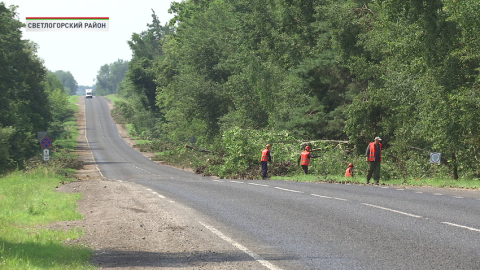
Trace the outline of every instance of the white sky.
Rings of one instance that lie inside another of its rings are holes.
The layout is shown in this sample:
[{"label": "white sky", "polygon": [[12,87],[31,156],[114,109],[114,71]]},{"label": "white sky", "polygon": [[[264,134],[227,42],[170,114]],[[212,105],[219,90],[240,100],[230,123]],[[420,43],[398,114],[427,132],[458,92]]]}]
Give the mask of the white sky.
[{"label": "white sky", "polygon": [[109,17],[109,32],[30,32],[23,31],[23,39],[30,39],[39,45],[38,56],[43,59],[46,68],[52,71],[61,70],[70,71],[79,85],[92,86],[99,70],[102,65],[113,63],[119,59],[130,60],[132,54],[127,43],[133,33],[138,33],[147,30],[147,24],[152,22],[152,8],[155,12],[163,26],[174,16],[168,13],[172,0],[137,0],[131,1],[117,0],[13,0],[0,0],[8,6],[13,5],[18,6],[17,10],[21,22],[26,23],[26,17]]}]

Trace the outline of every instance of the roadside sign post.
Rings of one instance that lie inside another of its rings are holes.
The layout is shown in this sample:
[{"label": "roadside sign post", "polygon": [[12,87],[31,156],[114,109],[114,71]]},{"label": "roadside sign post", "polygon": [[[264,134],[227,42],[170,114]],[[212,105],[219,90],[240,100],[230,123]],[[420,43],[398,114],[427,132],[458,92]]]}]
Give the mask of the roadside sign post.
[{"label": "roadside sign post", "polygon": [[48,149],[52,144],[52,142],[50,138],[48,137],[43,137],[40,141],[41,146],[43,150],[43,153],[44,161],[48,161],[49,159],[49,149]]},{"label": "roadside sign post", "polygon": [[42,138],[46,137],[47,136],[47,132],[43,131],[39,131],[38,133],[37,131],[37,141],[40,142]]},{"label": "roadside sign post", "polygon": [[52,142],[50,138],[48,137],[43,137],[40,142],[43,149],[44,148],[49,148],[51,146]]},{"label": "roadside sign post", "polygon": [[437,164],[440,164],[441,158],[441,153],[431,152],[430,155],[430,163],[434,164],[434,173],[433,171],[434,177],[436,174],[436,170]]},{"label": "roadside sign post", "polygon": [[43,151],[43,153],[44,161],[48,161],[49,159],[49,150],[48,148],[44,148]]}]

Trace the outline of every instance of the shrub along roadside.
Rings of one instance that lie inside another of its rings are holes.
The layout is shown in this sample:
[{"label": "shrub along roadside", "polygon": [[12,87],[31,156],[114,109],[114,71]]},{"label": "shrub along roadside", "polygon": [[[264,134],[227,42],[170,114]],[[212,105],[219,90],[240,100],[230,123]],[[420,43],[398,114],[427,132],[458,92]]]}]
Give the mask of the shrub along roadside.
[{"label": "shrub along roadside", "polygon": [[[45,164],[39,147],[39,154],[35,157],[26,162],[26,169],[6,175],[0,179],[0,229],[0,269],[96,269],[89,261],[93,251],[83,246],[65,245],[66,240],[80,237],[83,233],[80,229],[65,231],[52,230],[45,228],[48,224],[59,221],[82,219],[82,216],[77,212],[75,202],[80,199],[80,194],[70,194],[54,192],[57,186],[75,180],[71,177],[75,172],[75,170],[81,168],[82,164],[71,151],[76,145],[76,140],[78,133],[74,119],[75,107],[71,107],[72,116],[67,118],[64,123],[64,132],[56,135],[53,141],[53,145],[50,149],[50,160]],[[78,96],[73,96],[68,100],[73,104],[77,102]]]}]

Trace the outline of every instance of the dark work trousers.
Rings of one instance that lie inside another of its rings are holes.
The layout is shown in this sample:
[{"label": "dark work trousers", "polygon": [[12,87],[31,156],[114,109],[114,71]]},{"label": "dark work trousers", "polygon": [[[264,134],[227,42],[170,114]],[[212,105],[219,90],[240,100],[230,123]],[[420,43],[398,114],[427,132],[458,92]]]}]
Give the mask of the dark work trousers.
[{"label": "dark work trousers", "polygon": [[368,161],[369,167],[366,179],[366,183],[368,184],[373,175],[373,177],[375,184],[379,184],[380,174],[380,161]]},{"label": "dark work trousers", "polygon": [[268,166],[267,163],[269,162],[265,161],[261,161],[262,173],[262,179],[264,179],[264,181],[267,177]]},{"label": "dark work trousers", "polygon": [[304,174],[308,174],[308,165],[301,165],[303,170]]}]

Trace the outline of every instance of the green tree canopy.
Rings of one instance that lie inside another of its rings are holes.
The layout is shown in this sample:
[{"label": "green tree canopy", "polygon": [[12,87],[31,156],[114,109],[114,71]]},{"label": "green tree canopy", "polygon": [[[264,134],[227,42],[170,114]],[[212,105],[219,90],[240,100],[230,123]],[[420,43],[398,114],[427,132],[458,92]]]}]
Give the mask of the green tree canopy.
[{"label": "green tree canopy", "polygon": [[100,69],[96,78],[96,84],[95,93],[99,95],[104,95],[113,94],[117,93],[117,90],[120,83],[125,77],[125,75],[128,69],[128,62],[121,59],[119,59],[113,63],[104,65],[100,67]]},{"label": "green tree canopy", "polygon": [[76,95],[78,85],[76,81],[70,71],[57,70],[54,73],[61,82],[64,87],[66,91],[69,95]]}]

